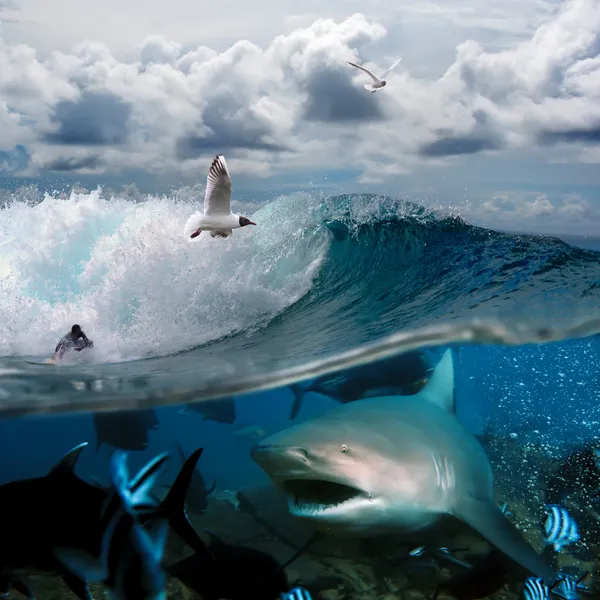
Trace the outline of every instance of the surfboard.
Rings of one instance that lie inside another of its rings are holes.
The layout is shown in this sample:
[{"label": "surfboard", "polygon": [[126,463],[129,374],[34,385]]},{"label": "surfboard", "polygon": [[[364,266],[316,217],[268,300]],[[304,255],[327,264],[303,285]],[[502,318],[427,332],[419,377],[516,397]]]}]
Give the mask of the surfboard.
[{"label": "surfboard", "polygon": [[35,365],[52,366],[56,366],[56,362],[52,359],[48,359],[44,361],[23,361],[29,364]]}]

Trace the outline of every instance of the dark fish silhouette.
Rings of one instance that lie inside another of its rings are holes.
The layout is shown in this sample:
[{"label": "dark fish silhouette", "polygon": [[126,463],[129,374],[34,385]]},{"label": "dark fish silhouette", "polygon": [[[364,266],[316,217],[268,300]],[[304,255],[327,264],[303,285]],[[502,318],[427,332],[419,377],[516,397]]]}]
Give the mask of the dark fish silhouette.
[{"label": "dark fish silhouette", "polygon": [[[208,506],[208,497],[216,489],[216,481],[214,481],[211,487],[207,489],[204,479],[199,469],[195,468],[192,474],[186,498],[186,505],[189,511],[197,515],[202,515],[206,510]],[[185,463],[186,457],[180,445],[175,446],[183,464]]]},{"label": "dark fish silhouette", "polygon": [[158,428],[158,421],[154,410],[150,409],[132,410],[110,412],[97,412],[92,415],[96,437],[96,450],[104,444],[113,448],[131,451],[141,451],[147,447],[149,439],[149,430]]},{"label": "dark fish silhouette", "polygon": [[186,405],[185,412],[190,411],[196,412],[202,415],[204,419],[226,424],[234,424],[236,420],[236,411],[233,397],[226,397],[209,400],[204,400]]},{"label": "dark fish silhouette", "polygon": [[431,599],[436,600],[441,591],[459,600],[476,600],[487,597],[499,590],[508,580],[508,571],[510,560],[498,549],[494,548],[471,568],[462,570],[455,576],[439,584]]},{"label": "dark fish silhouette", "polygon": [[[59,574],[67,585],[79,598],[86,600],[90,598],[86,582],[61,563],[56,557],[54,551],[58,547],[77,548],[97,556],[101,551],[103,530],[100,517],[110,492],[79,478],[74,471],[81,451],[87,446],[86,442],[69,451],[45,476],[11,482],[0,486],[0,530],[2,534],[2,543],[0,547],[0,574],[11,578],[15,571],[30,568]],[[137,506],[142,523],[146,524],[155,519],[166,519],[173,530],[196,552],[205,552],[205,546],[192,527],[185,512],[185,499],[194,470],[203,449],[197,449],[186,461],[166,497],[159,506]]]},{"label": "dark fish silhouette", "polygon": [[12,577],[8,575],[0,574],[0,595],[4,596],[8,594],[11,588],[18,592],[29,600],[34,600],[34,596],[26,582],[21,578]]},{"label": "dark fish silhouette", "polygon": [[422,352],[415,351],[405,353],[381,360],[373,364],[359,366],[343,372],[325,375],[316,379],[307,387],[297,384],[289,385],[294,397],[291,412],[290,419],[294,419],[300,411],[305,395],[310,392],[314,392],[327,396],[340,403],[347,403],[371,396],[392,395],[412,395],[417,393],[423,388],[432,369]]},{"label": "dark fish silhouette", "polygon": [[60,547],[55,549],[55,553],[60,560],[87,582],[101,583],[109,589],[112,597],[119,600],[163,600],[166,596],[166,579],[161,565],[167,534],[166,521],[151,533],[144,529],[138,517],[135,506],[151,506],[153,501],[148,494],[168,456],[165,452],[148,463],[131,481],[126,463],[126,454],[118,450],[111,459],[111,492],[105,509],[101,517],[103,536],[100,556],[94,556],[78,548]]},{"label": "dark fish silhouette", "polygon": [[290,589],[284,570],[272,556],[256,549],[226,544],[212,532],[208,532],[211,538],[211,542],[205,553],[196,553],[168,567],[167,572],[181,581],[188,587],[201,595],[204,600],[244,600],[248,599],[279,600],[281,595]]},{"label": "dark fish silhouette", "polygon": [[238,509],[249,516],[258,525],[262,527],[273,537],[297,551],[288,561],[284,567],[286,567],[294,561],[314,543],[318,540],[318,532],[314,532],[305,543],[301,546],[291,540],[268,522],[261,517],[256,507],[243,493],[238,491],[236,497],[238,504]]}]

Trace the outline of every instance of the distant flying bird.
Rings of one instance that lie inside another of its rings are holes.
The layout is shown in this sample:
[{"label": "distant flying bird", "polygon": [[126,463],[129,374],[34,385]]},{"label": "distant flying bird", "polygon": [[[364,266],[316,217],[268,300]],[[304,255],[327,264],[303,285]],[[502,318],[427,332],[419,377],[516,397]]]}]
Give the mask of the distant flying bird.
[{"label": "distant flying bird", "polygon": [[184,227],[184,236],[190,239],[196,238],[203,230],[210,231],[211,237],[219,237],[226,238],[232,235],[232,230],[249,225],[257,225],[248,218],[231,212],[231,204],[232,182],[224,156],[220,153],[214,159],[210,167],[208,175],[204,201],[204,214],[196,212],[189,217]]},{"label": "distant flying bird", "polygon": [[371,84],[364,84],[365,89],[366,89],[372,93],[376,92],[379,89],[385,87],[387,83],[385,78],[400,62],[402,58],[398,58],[386,71],[385,70],[379,78],[366,68],[346,60],[350,65],[363,71],[369,75],[374,82]]}]

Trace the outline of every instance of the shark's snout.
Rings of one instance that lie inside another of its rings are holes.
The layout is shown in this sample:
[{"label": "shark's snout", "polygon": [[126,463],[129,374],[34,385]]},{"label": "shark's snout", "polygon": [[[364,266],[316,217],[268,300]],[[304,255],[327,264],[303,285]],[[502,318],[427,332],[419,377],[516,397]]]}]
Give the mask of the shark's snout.
[{"label": "shark's snout", "polygon": [[309,464],[308,453],[306,449],[296,446],[289,446],[266,444],[260,444],[251,449],[251,458],[268,472],[271,472],[301,467]]}]

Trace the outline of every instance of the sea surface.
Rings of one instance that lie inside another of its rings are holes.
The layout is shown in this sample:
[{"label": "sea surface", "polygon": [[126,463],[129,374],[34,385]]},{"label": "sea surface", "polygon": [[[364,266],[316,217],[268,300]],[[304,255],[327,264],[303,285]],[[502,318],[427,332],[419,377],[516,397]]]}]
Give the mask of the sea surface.
[{"label": "sea surface", "polygon": [[[186,455],[202,446],[201,470],[207,482],[216,481],[215,497],[226,502],[241,490],[269,489],[270,480],[250,458],[250,448],[265,436],[339,406],[339,397],[307,390],[295,420],[291,413],[298,386],[308,388],[315,378],[364,379],[365,370],[376,373],[391,361],[418,354],[427,366],[413,378],[425,378],[448,347],[453,350],[457,417],[475,436],[502,441],[508,449],[491,456],[508,503],[536,493],[534,480],[512,476],[535,454],[556,461],[575,448],[600,438],[600,239],[504,233],[473,226],[455,215],[433,211],[408,200],[368,194],[325,197],[302,194],[276,199],[251,214],[258,227],[235,231],[228,241],[201,236],[193,244],[182,238],[183,225],[198,203],[179,197],[149,197],[141,202],[105,197],[98,191],[31,198],[16,197],[0,209],[0,457],[0,483],[43,475],[68,449],[87,441],[77,472],[107,481],[108,459],[115,446],[102,442],[97,415],[110,415],[115,440],[135,436],[131,418],[155,415],[142,448],[130,450],[132,465],[140,466],[160,452],[180,446]],[[55,366],[41,365],[74,322],[94,341],[94,348]],[[379,598],[375,595],[354,591],[356,598]]]}]

